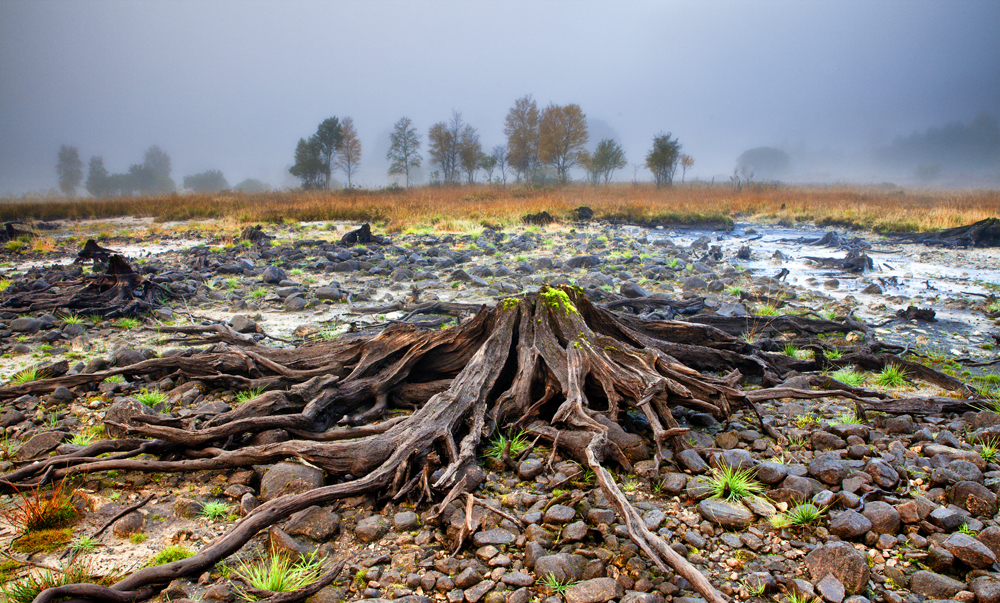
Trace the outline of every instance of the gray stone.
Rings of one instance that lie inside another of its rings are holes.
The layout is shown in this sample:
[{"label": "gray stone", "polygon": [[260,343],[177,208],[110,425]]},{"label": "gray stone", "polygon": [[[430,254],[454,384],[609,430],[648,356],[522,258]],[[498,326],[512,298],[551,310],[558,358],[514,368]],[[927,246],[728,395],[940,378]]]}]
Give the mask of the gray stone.
[{"label": "gray stone", "polygon": [[595,255],[578,255],[570,258],[564,262],[564,266],[572,269],[587,268],[599,265],[601,262],[600,258]]},{"label": "gray stone", "polygon": [[951,509],[944,507],[937,507],[928,516],[928,521],[932,524],[937,526],[948,532],[951,532],[961,527],[966,521],[965,517],[961,514]]},{"label": "gray stone", "polygon": [[355,528],[355,534],[359,540],[366,543],[376,541],[386,534],[389,530],[388,522],[380,515],[372,515],[362,519],[357,524]]},{"label": "gray stone", "polygon": [[857,550],[852,546],[843,542],[836,542],[817,547],[806,556],[805,563],[813,582],[818,582],[830,573],[841,582],[848,593],[856,594],[865,592],[870,576],[870,571],[865,554]]},{"label": "gray stone", "polygon": [[816,589],[826,602],[831,603],[842,603],[846,594],[844,585],[831,573],[821,579],[816,585]]},{"label": "gray stone", "polygon": [[543,472],[545,468],[543,461],[539,459],[529,458],[522,462],[518,467],[518,472],[519,478],[523,481],[528,481],[532,480]]},{"label": "gray stone", "polygon": [[626,281],[620,285],[620,292],[624,297],[632,299],[646,297],[650,296],[649,292],[637,284],[631,281]]},{"label": "gray stone", "polygon": [[709,470],[708,465],[696,451],[692,449],[685,449],[676,455],[677,460],[681,466],[695,474],[700,474]]},{"label": "gray stone", "polygon": [[55,448],[60,444],[70,438],[69,434],[62,431],[51,430],[39,433],[23,444],[17,451],[16,456],[18,460],[26,460],[31,459],[46,453]]},{"label": "gray stone", "polygon": [[489,530],[476,532],[473,538],[473,542],[476,546],[495,545],[503,545],[511,543],[515,540],[514,534],[502,528],[496,528]]},{"label": "gray stone", "polygon": [[787,477],[787,467],[783,464],[769,461],[760,463],[757,467],[756,478],[762,482],[771,485],[779,483]]},{"label": "gray stone", "polygon": [[274,266],[267,266],[261,274],[261,279],[264,283],[276,285],[287,279],[287,274],[281,268]]},{"label": "gray stone", "polygon": [[863,515],[852,510],[846,510],[833,518],[828,527],[830,533],[844,539],[856,538],[865,534],[872,529],[872,524],[870,520]]},{"label": "gray stone", "polygon": [[848,474],[847,468],[846,468],[838,455],[832,454],[820,454],[813,459],[809,465],[809,474],[825,484],[833,486],[839,485]]},{"label": "gray stone", "polygon": [[124,436],[128,433],[122,428],[111,425],[111,423],[115,423],[123,425],[134,426],[139,424],[132,421],[132,418],[139,415],[156,415],[158,413],[148,406],[132,398],[125,398],[112,404],[106,413],[103,420],[109,436],[112,438],[119,438]]},{"label": "gray stone", "polygon": [[123,538],[135,533],[142,531],[144,524],[144,520],[143,515],[133,512],[126,515],[114,523],[112,530],[116,536]]},{"label": "gray stone", "polygon": [[872,459],[865,468],[865,473],[871,476],[874,484],[880,488],[889,490],[894,489],[899,480],[899,475],[889,464],[879,459]]},{"label": "gray stone", "polygon": [[534,572],[540,580],[552,574],[554,580],[561,582],[574,582],[580,579],[586,566],[587,561],[583,556],[564,553],[546,555],[536,559],[534,565]]},{"label": "gray stone", "polygon": [[420,526],[420,520],[418,514],[412,511],[402,511],[393,515],[393,527],[396,531],[403,532],[415,530]]},{"label": "gray stone", "polygon": [[810,437],[813,449],[816,451],[822,451],[842,449],[846,448],[847,444],[845,440],[831,433],[817,430],[812,432]]},{"label": "gray stone", "polygon": [[989,575],[973,578],[970,582],[970,589],[976,596],[976,603],[1000,603],[1000,579],[994,576]]},{"label": "gray stone", "polygon": [[872,523],[872,531],[878,534],[897,534],[901,523],[901,519],[898,511],[891,505],[882,501],[873,501],[866,504],[863,511],[863,515]]},{"label": "gray stone", "polygon": [[752,512],[740,503],[731,503],[718,499],[705,499],[699,503],[697,509],[703,518],[726,529],[744,530],[752,524],[754,516]]},{"label": "gray stone", "polygon": [[325,507],[314,506],[293,514],[285,528],[285,532],[291,535],[299,535],[308,537],[315,541],[326,541],[338,532],[340,524],[340,518],[338,514]]},{"label": "gray stone", "polygon": [[472,567],[468,567],[456,576],[454,580],[456,587],[464,589],[467,589],[483,581],[483,576]]},{"label": "gray stone", "polygon": [[987,546],[978,540],[964,533],[957,532],[952,534],[942,543],[943,547],[953,554],[956,558],[974,569],[988,568],[996,562],[996,556]]},{"label": "gray stone", "polygon": [[29,317],[20,317],[14,319],[8,324],[11,331],[15,332],[32,334],[37,332],[45,325],[40,319]]},{"label": "gray stone", "polygon": [[977,539],[988,547],[1000,559],[1000,527],[996,526],[989,526],[977,534]]},{"label": "gray stone", "polygon": [[287,494],[299,494],[322,487],[324,483],[323,472],[315,468],[293,463],[279,463],[268,468],[261,479],[260,490],[262,500],[266,502]]},{"label": "gray stone", "polygon": [[925,570],[921,570],[914,573],[910,578],[909,583],[909,587],[912,592],[934,599],[949,599],[957,593],[965,588],[965,583],[946,576]]},{"label": "gray stone", "polygon": [[625,592],[621,585],[614,579],[607,577],[599,577],[577,583],[565,589],[564,598],[566,603],[603,603],[622,596]]},{"label": "gray stone", "polygon": [[996,495],[982,484],[971,481],[963,481],[955,484],[951,490],[951,497],[954,504],[965,509],[975,516],[982,516],[991,517],[997,513],[998,508]]},{"label": "gray stone", "polygon": [[587,524],[582,521],[576,521],[566,526],[562,532],[562,540],[568,542],[577,542],[583,540],[587,535],[588,531]]},{"label": "gray stone", "polygon": [[544,523],[555,524],[565,524],[571,522],[577,514],[573,508],[559,504],[550,506],[545,512],[543,519]]}]

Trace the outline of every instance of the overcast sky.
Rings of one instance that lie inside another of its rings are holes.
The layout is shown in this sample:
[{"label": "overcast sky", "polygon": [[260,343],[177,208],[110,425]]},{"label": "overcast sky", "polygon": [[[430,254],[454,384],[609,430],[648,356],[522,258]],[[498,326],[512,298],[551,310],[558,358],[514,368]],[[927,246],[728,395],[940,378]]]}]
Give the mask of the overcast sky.
[{"label": "overcast sky", "polygon": [[[957,121],[967,122],[984,111],[1000,118],[1000,1],[696,1],[688,2],[556,1],[214,1],[0,0],[0,196],[56,188],[55,163],[59,144],[76,145],[84,162],[99,154],[111,172],[125,172],[154,143],[172,156],[174,180],[209,169],[221,169],[232,185],[250,176],[280,187],[294,183],[287,174],[297,140],[310,135],[323,118],[352,116],[364,147],[359,182],[370,187],[386,185],[385,153],[392,124],[405,114],[426,138],[427,128],[458,110],[478,129],[485,149],[503,143],[503,119],[516,98],[531,93],[540,105],[578,103],[591,123],[592,143],[609,136],[621,142],[630,163],[641,163],[655,133],[672,132],[696,162],[688,177],[727,178],[740,152],[764,144],[798,149],[823,157],[853,156],[896,137]],[[878,178],[861,168],[857,178]]]}]

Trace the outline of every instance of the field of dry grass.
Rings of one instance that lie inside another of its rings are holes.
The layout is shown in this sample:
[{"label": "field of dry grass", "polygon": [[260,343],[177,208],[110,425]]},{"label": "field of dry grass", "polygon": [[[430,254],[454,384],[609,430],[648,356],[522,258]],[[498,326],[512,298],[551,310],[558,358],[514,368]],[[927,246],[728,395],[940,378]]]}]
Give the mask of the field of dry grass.
[{"label": "field of dry grass", "polygon": [[594,210],[596,218],[639,224],[726,226],[736,219],[801,222],[878,231],[921,231],[958,226],[1000,215],[1000,190],[950,191],[841,186],[817,187],[765,186],[734,190],[727,186],[681,185],[658,190],[651,185],[577,186],[557,188],[491,187],[419,187],[403,190],[313,192],[291,191],[256,194],[231,193],[98,199],[32,198],[0,200],[0,220],[92,219],[124,216],[153,217],[157,222],[222,218],[242,223],[330,220],[369,221],[390,232],[422,230],[455,231],[477,230],[484,225],[508,227],[521,222],[523,215],[546,211],[558,221],[571,221],[576,207],[587,206]]}]

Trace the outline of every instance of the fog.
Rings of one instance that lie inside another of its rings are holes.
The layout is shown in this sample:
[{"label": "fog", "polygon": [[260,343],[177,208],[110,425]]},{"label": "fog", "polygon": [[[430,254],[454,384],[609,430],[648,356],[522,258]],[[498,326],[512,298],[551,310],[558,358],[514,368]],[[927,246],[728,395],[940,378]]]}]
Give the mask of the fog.
[{"label": "fog", "polygon": [[[915,183],[942,186],[1000,186],[1000,140],[991,139],[1000,111],[1000,3],[993,1],[700,1],[696,2],[476,1],[213,1],[1,0],[0,5],[0,196],[57,190],[55,163],[60,144],[76,146],[85,165],[91,156],[101,156],[110,172],[125,172],[153,144],[170,154],[173,181],[208,170],[221,170],[230,184],[254,177],[280,189],[298,184],[288,172],[298,139],[309,137],[326,117],[352,117],[364,150],[354,183],[369,187],[386,186],[388,134],[399,117],[410,116],[426,144],[427,128],[458,110],[478,132],[485,151],[504,142],[504,117],[516,99],[530,93],[539,105],[578,103],[589,120],[592,149],[600,138],[615,138],[630,164],[641,164],[655,134],[671,131],[695,162],[685,178],[727,182],[741,153],[757,147],[775,147],[790,155],[789,169],[778,176],[791,182]],[[651,179],[649,171],[630,166],[618,172],[615,180]]]}]

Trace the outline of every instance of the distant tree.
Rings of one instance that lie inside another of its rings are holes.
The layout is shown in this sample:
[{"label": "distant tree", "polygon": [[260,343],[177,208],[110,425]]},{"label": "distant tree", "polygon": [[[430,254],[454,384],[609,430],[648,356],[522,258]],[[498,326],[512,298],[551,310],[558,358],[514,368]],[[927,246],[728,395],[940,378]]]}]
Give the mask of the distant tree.
[{"label": "distant tree", "polygon": [[90,194],[95,197],[106,197],[109,193],[109,174],[103,163],[103,158],[99,156],[95,156],[90,158],[88,166],[88,175],[85,187]]},{"label": "distant tree", "polygon": [[137,191],[146,194],[164,194],[173,192],[176,187],[171,177],[171,159],[167,153],[157,145],[153,145],[144,153],[144,160],[142,164],[133,164],[129,169],[129,178],[120,181],[122,194],[132,194]]},{"label": "distant tree", "polygon": [[579,165],[586,171],[586,180],[588,183],[596,185],[600,180],[600,172],[598,171],[594,162],[594,156],[587,150],[583,150],[579,156]]},{"label": "distant tree", "polygon": [[462,170],[466,173],[467,184],[473,184],[475,180],[475,175],[481,164],[481,158],[483,154],[479,136],[475,128],[468,124],[464,126],[459,134],[457,146],[459,160]]},{"label": "distant tree", "polygon": [[645,165],[653,174],[657,187],[668,186],[672,185],[673,180],[680,157],[681,144],[675,139],[671,139],[671,133],[661,134],[654,137],[652,149],[647,153]]},{"label": "distant tree", "polygon": [[410,186],[411,170],[421,167],[422,157],[419,152],[420,142],[420,137],[410,118],[402,117],[394,126],[393,131],[390,135],[390,146],[385,159],[390,160],[389,175],[404,175],[406,186]]},{"label": "distant tree", "polygon": [[510,109],[506,117],[503,131],[507,139],[507,163],[515,171],[518,180],[533,181],[539,164],[539,132],[540,114],[536,103],[529,94],[515,101],[515,105]]},{"label": "distant tree", "polygon": [[229,189],[229,184],[220,170],[210,170],[201,173],[184,177],[183,182],[184,189],[200,192],[209,192],[225,190]]},{"label": "distant tree", "polygon": [[604,139],[599,142],[595,151],[591,159],[591,166],[593,170],[595,185],[598,180],[598,176],[602,179],[604,183],[609,183],[615,170],[621,169],[627,166],[627,163],[624,152],[620,145],[612,139]]},{"label": "distant tree", "polygon": [[352,118],[346,117],[341,121],[342,137],[342,144],[334,164],[346,175],[348,188],[352,188],[352,176],[359,166],[362,153],[362,146],[360,140],[354,127]]},{"label": "distant tree", "polygon": [[83,181],[83,164],[79,156],[78,149],[74,146],[61,145],[58,154],[56,169],[58,177],[60,190],[68,196],[74,196],[78,185]]},{"label": "distant tree", "polygon": [[682,171],[682,183],[684,182],[686,171],[694,166],[695,160],[689,155],[685,154],[680,156],[680,163]]},{"label": "distant tree", "polygon": [[589,138],[586,117],[578,105],[572,104],[564,106],[550,105],[544,110],[539,127],[539,161],[555,168],[559,182],[565,184],[568,180],[568,171],[579,163]]},{"label": "distant tree", "polygon": [[344,138],[342,127],[337,117],[331,117],[320,123],[314,136],[316,143],[320,162],[323,167],[322,171],[323,179],[321,184],[323,188],[329,189],[336,155],[342,147]]},{"label": "distant tree", "polygon": [[510,168],[510,165],[508,159],[508,151],[506,145],[497,145],[492,149],[491,158],[495,161],[495,165],[502,183],[505,187],[507,179],[507,173]]},{"label": "distant tree", "polygon": [[440,168],[442,179],[445,184],[454,184],[457,180],[460,163],[459,141],[464,127],[461,112],[454,110],[452,118],[448,123],[440,122],[432,126],[428,133],[428,143],[431,162]]},{"label": "distant tree", "polygon": [[493,155],[487,155],[484,153],[480,153],[479,160],[479,166],[486,174],[486,180],[489,185],[493,180],[493,174],[497,167],[497,158]]},{"label": "distant tree", "polygon": [[254,193],[267,192],[271,190],[271,187],[265,183],[257,179],[247,178],[233,187],[233,190],[246,193]]},{"label": "distant tree", "polygon": [[308,140],[301,137],[297,144],[295,152],[295,162],[288,171],[301,180],[303,189],[313,189],[323,187],[327,181],[324,162],[323,163],[321,144],[316,136],[312,136]]},{"label": "distant tree", "polygon": [[764,179],[777,179],[787,174],[790,166],[790,158],[788,154],[778,149],[771,147],[758,147],[746,151],[737,158],[737,169],[749,180],[754,176]]}]

